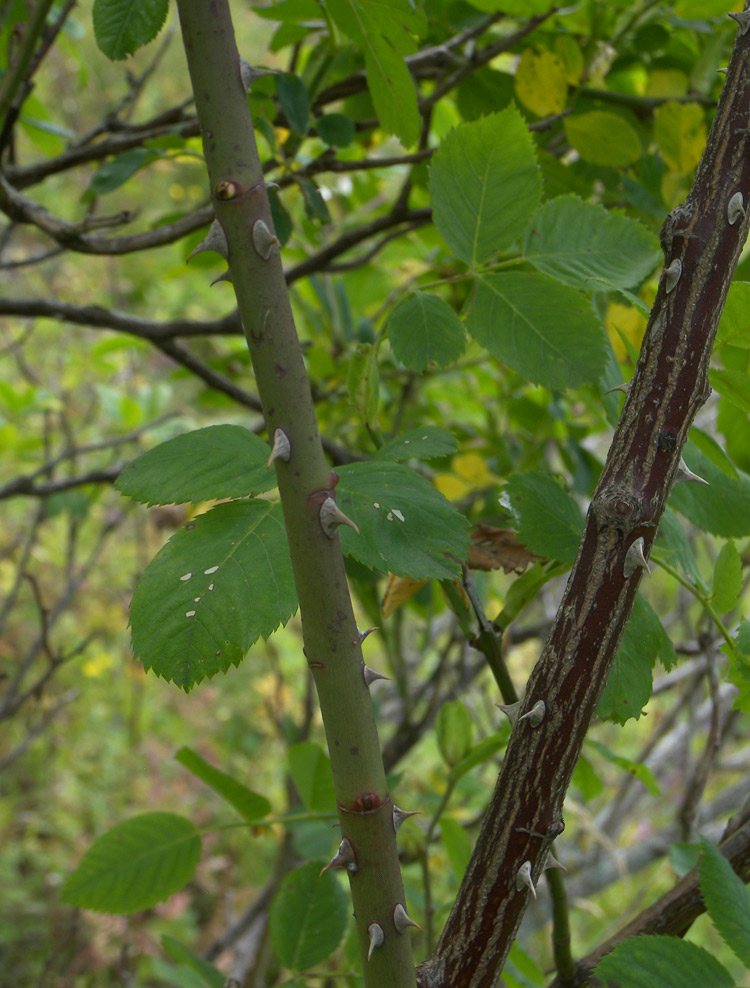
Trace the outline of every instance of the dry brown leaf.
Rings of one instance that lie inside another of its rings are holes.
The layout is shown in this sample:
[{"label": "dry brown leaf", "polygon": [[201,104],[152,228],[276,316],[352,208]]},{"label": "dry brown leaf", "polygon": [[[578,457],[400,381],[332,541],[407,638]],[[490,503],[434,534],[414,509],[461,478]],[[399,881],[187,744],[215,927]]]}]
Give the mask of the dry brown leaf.
[{"label": "dry brown leaf", "polygon": [[530,551],[519,541],[516,533],[512,530],[499,528],[480,522],[471,534],[472,544],[469,549],[468,564],[470,568],[487,571],[503,568],[506,573],[516,572],[521,574],[528,565],[540,558]]}]

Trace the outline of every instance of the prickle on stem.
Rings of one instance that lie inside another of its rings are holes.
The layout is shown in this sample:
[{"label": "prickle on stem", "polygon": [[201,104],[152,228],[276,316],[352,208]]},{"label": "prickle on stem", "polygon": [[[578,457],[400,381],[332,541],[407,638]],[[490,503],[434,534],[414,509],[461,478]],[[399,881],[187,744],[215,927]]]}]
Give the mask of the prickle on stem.
[{"label": "prickle on stem", "polygon": [[745,215],[744,200],[742,193],[737,190],[730,198],[727,205],[727,218],[730,225],[734,225]]},{"label": "prickle on stem", "polygon": [[257,219],[253,225],[252,230],[252,234],[253,244],[258,255],[264,260],[268,260],[273,250],[274,246],[280,246],[280,242],[262,219]]},{"label": "prickle on stem", "polygon": [[405,908],[401,903],[397,903],[393,912],[393,920],[395,928],[399,934],[403,934],[410,927],[422,930],[421,926],[410,918],[407,913]]},{"label": "prickle on stem", "polygon": [[279,459],[285,462],[289,462],[291,455],[291,446],[289,438],[286,432],[281,428],[277,428],[274,433],[274,440],[270,455],[267,462],[267,470],[275,460]]},{"label": "prickle on stem", "polygon": [[355,853],[351,843],[347,837],[343,837],[336,853],[328,864],[321,870],[320,875],[330,870],[342,868],[352,874],[356,873],[358,869]]},{"label": "prickle on stem", "polygon": [[699,483],[708,486],[710,483],[703,478],[691,471],[681,456],[676,473],[674,483],[689,482]]},{"label": "prickle on stem", "polygon": [[394,804],[392,812],[393,824],[394,832],[397,833],[404,821],[410,817],[417,815],[419,815],[420,811],[405,811]]},{"label": "prickle on stem", "polygon": [[546,706],[543,700],[538,700],[530,710],[518,718],[519,723],[524,720],[528,720],[532,728],[539,726],[542,722],[546,713]]},{"label": "prickle on stem", "polygon": [[367,960],[371,960],[374,950],[382,946],[385,940],[385,935],[382,927],[376,922],[371,922],[368,927],[368,936],[370,944]]},{"label": "prickle on stem", "polygon": [[329,539],[333,539],[337,528],[342,525],[350,527],[358,534],[360,534],[359,530],[356,524],[343,513],[332,496],[328,496],[321,505],[319,513],[320,523],[324,533]]},{"label": "prickle on stem", "polygon": [[391,677],[377,672],[363,663],[363,677],[368,688],[375,682],[379,680],[390,680]]},{"label": "prickle on stem", "polygon": [[537,895],[532,876],[532,866],[531,862],[527,860],[520,867],[516,875],[516,889],[521,892],[524,888],[528,888],[536,899]]},{"label": "prickle on stem", "polygon": [[206,251],[213,251],[218,253],[228,261],[229,257],[229,251],[225,233],[221,225],[217,219],[214,219],[205,237],[193,250],[186,259],[188,263],[195,256]]},{"label": "prickle on stem", "polygon": [[744,10],[740,12],[729,12],[728,16],[732,18],[737,23],[740,36],[745,35],[750,29],[750,10]]},{"label": "prickle on stem", "polygon": [[669,265],[664,268],[665,280],[665,290],[668,295],[675,289],[680,279],[682,272],[682,262],[679,258],[675,258]]},{"label": "prickle on stem", "polygon": [[643,537],[639,537],[631,544],[626,553],[623,568],[623,575],[627,579],[639,568],[645,569],[649,574],[651,572],[644,554],[645,542]]}]

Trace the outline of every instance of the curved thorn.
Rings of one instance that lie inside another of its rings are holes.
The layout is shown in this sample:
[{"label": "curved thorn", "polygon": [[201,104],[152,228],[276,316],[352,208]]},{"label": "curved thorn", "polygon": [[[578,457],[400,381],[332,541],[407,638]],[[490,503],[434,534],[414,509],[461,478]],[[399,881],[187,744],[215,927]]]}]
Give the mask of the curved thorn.
[{"label": "curved thorn", "polygon": [[675,289],[680,279],[682,272],[682,260],[676,257],[670,264],[664,268],[665,280],[665,290],[668,295]]},{"label": "curved thorn", "polygon": [[563,864],[550,852],[549,853],[542,870],[544,871],[557,869],[561,870],[567,874],[567,870]]},{"label": "curved thorn", "polygon": [[368,961],[370,960],[375,949],[382,946],[385,939],[385,935],[382,927],[376,922],[372,922],[368,927],[368,936],[370,944],[368,952]]},{"label": "curved thorn", "polygon": [[546,713],[546,706],[543,700],[538,700],[530,710],[518,718],[518,722],[528,719],[532,728],[534,728],[540,725],[544,718]]},{"label": "curved thorn", "polygon": [[735,225],[739,219],[745,215],[744,199],[741,191],[736,191],[730,198],[727,205],[727,218],[730,225]]},{"label": "curved thorn", "polygon": [[333,539],[336,529],[341,525],[345,525],[352,528],[357,534],[361,534],[356,524],[344,514],[338,506],[333,498],[328,496],[320,507],[319,515],[321,527],[328,538]]},{"label": "curved thorn", "polygon": [[267,462],[267,470],[277,458],[285,462],[289,462],[291,455],[291,446],[289,438],[285,431],[280,428],[276,428],[274,435],[274,440],[271,452]]},{"label": "curved thorn", "polygon": [[524,888],[528,888],[536,899],[537,895],[532,876],[532,867],[531,862],[527,860],[520,867],[516,875],[516,888],[519,892]]},{"label": "curved thorn", "polygon": [[373,627],[363,630],[357,629],[358,637],[354,644],[358,644],[361,645],[370,634],[379,629],[377,627]]},{"label": "curved thorn", "polygon": [[740,12],[728,12],[728,16],[732,18],[737,23],[740,36],[741,35],[745,35],[750,28],[750,10],[744,10]]},{"label": "curved thorn", "polygon": [[375,682],[379,680],[390,680],[391,677],[377,672],[371,668],[364,664],[363,665],[363,677],[368,688]]},{"label": "curved thorn", "polygon": [[631,387],[631,382],[624,382],[607,390],[604,394],[610,394],[614,392],[619,391],[627,395],[629,394]]},{"label": "curved thorn", "polygon": [[200,253],[207,251],[213,251],[219,253],[224,259],[228,261],[229,255],[229,250],[228,245],[224,231],[218,220],[214,219],[205,237],[193,250],[186,259],[187,262]]},{"label": "curved thorn", "polygon": [[412,927],[421,931],[423,928],[409,917],[404,907],[401,903],[397,903],[393,912],[393,920],[395,928],[399,934],[405,933],[408,928]]},{"label": "curved thorn", "polygon": [[681,456],[675,478],[674,483],[687,482],[693,482],[703,484],[708,486],[709,482],[691,471]]},{"label": "curved thorn", "polygon": [[519,700],[512,704],[495,704],[505,715],[508,719],[511,725],[511,728],[515,727],[523,701]]},{"label": "curved thorn", "polygon": [[352,874],[357,872],[358,868],[353,848],[348,838],[344,836],[336,853],[329,863],[321,869],[320,876],[331,869],[342,868]]},{"label": "curved thorn", "polygon": [[419,815],[420,811],[413,811],[409,812],[403,810],[394,804],[393,806],[392,815],[394,832],[397,833],[404,821],[410,817],[415,815]]},{"label": "curved thorn", "polygon": [[649,574],[651,572],[644,554],[645,541],[642,537],[638,537],[629,547],[626,554],[623,567],[623,574],[626,579],[630,577],[634,573],[637,568],[644,568]]}]

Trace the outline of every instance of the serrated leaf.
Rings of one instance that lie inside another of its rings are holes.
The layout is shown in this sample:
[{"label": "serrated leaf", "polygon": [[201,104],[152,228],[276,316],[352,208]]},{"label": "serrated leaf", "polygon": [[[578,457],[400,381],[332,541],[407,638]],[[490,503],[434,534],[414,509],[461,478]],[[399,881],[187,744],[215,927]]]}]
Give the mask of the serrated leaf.
[{"label": "serrated leaf", "polygon": [[700,529],[727,538],[736,538],[750,535],[750,477],[740,470],[736,480],[728,476],[705,456],[689,440],[684,451],[685,462],[694,473],[708,481],[709,486],[692,483],[681,483],[672,489],[669,500],[671,507],[679,512]]},{"label": "serrated leaf", "polygon": [[734,871],[725,856],[705,838],[701,838],[700,887],[710,917],[724,940],[746,968],[750,970],[750,891]]},{"label": "serrated leaf", "polygon": [[118,476],[116,486],[123,494],[148,505],[178,503],[240,497],[267,491],[276,487],[275,471],[266,467],[270,451],[268,445],[248,430],[239,426],[218,424],[178,436],[155,447],[132,461]]},{"label": "serrated leaf", "polygon": [[300,136],[304,136],[307,132],[310,114],[310,98],[306,87],[302,79],[295,74],[277,73],[275,77],[278,98],[291,130]]},{"label": "serrated leaf", "polygon": [[405,461],[413,458],[425,461],[450,455],[457,449],[458,443],[452,434],[436,426],[429,425],[422,428],[413,429],[398,436],[384,444],[377,452],[376,459],[399,461]]},{"label": "serrated leaf", "polygon": [[594,290],[598,288],[597,280],[625,289],[640,283],[651,273],[661,256],[658,239],[640,223],[618,213],[607,211],[600,205],[585,202],[572,194],[549,200],[537,212],[524,238],[523,252],[525,257],[542,272],[575,288]]},{"label": "serrated leaf", "polygon": [[201,839],[192,821],[176,814],[155,812],[143,814],[117,825],[98,839],[84,855],[78,867],[63,886],[61,899],[68,904],[101,912],[128,914],[150,908],[182,888],[193,876],[201,855]]},{"label": "serrated leaf", "polygon": [[339,468],[340,481],[337,490],[337,502],[340,508],[359,527],[360,535],[345,527],[339,529],[343,551],[372,569],[420,579],[441,579],[457,575],[469,548],[468,521],[423,477],[405,465],[376,460],[368,463],[354,463]]},{"label": "serrated leaf", "polygon": [[658,658],[667,670],[677,662],[673,645],[654,610],[642,596],[638,595],[635,600],[633,610],[623,633],[622,640],[608,677],[607,684],[597,707],[597,713],[603,719],[623,724],[630,718],[639,718],[651,695],[652,687],[652,670]]},{"label": "serrated leaf", "polygon": [[386,322],[386,330],[395,356],[405,366],[417,372],[423,372],[432,362],[441,368],[452,364],[463,354],[466,347],[466,333],[462,322],[454,310],[439,297],[423,292],[416,291],[411,293],[392,310]]},{"label": "serrated leaf", "polygon": [[289,770],[293,781],[306,808],[312,812],[331,813],[335,812],[336,806],[335,789],[330,760],[319,746],[311,742],[303,742],[292,746],[289,752]]},{"label": "serrated leaf", "polygon": [[467,325],[471,335],[493,355],[530,381],[556,390],[596,382],[604,371],[607,357],[607,345],[603,328],[588,299],[571,288],[536,272],[508,272],[478,278]]},{"label": "serrated leaf", "polygon": [[472,842],[466,830],[458,821],[448,817],[440,817],[440,835],[451,865],[457,878],[462,879],[472,852]]},{"label": "serrated leaf", "polygon": [[583,528],[583,518],[576,502],[549,476],[534,471],[513,476],[507,485],[512,509],[519,517],[518,533],[520,541],[539,556],[572,565],[576,557]]},{"label": "serrated leaf", "polygon": [[260,637],[267,638],[277,627],[286,623],[298,606],[281,508],[273,502],[244,500],[222,504],[195,519],[191,526],[176,533],[148,566],[136,588],[130,611],[134,657],[140,658],[145,668],[187,691],[198,682],[239,663],[253,643]]},{"label": "serrated leaf", "polygon": [[257,821],[268,814],[271,809],[271,804],[266,798],[252,791],[231,776],[217,769],[188,747],[182,747],[175,756],[176,760],[228,802],[249,822]]},{"label": "serrated leaf", "polygon": [[404,62],[404,55],[416,50],[414,36],[421,34],[425,27],[424,15],[420,9],[401,0],[327,0],[326,6],[337,26],[364,50],[368,86],[380,123],[386,130],[400,138],[409,147],[418,141],[420,122],[415,84]]},{"label": "serrated leaf", "polygon": [[473,267],[485,263],[495,251],[509,248],[523,233],[540,201],[542,185],[531,136],[525,122],[516,108],[512,106],[500,112],[459,126],[447,134],[434,158],[430,172],[430,191],[435,223],[447,245],[461,259]]},{"label": "serrated leaf", "polygon": [[472,720],[469,713],[460,700],[446,702],[441,706],[436,719],[435,726],[438,746],[445,762],[451,768],[458,764],[469,752],[472,742]]},{"label": "serrated leaf", "polygon": [[98,47],[110,60],[122,60],[155,38],[165,22],[168,10],[168,0],[94,0],[93,13],[93,26]]},{"label": "serrated leaf", "polygon": [[734,542],[730,540],[722,548],[718,556],[714,567],[712,604],[718,613],[723,615],[733,610],[738,605],[742,586],[742,561]]},{"label": "serrated leaf", "polygon": [[617,984],[619,988],[713,988],[733,988],[734,980],[726,969],[706,950],[690,942],[674,937],[643,935],[626,940],[601,960],[595,969],[595,975],[604,982],[611,981]]},{"label": "serrated leaf", "polygon": [[594,110],[583,114],[566,118],[564,122],[565,133],[568,140],[584,160],[596,165],[611,167],[624,167],[640,158],[643,150],[639,136],[632,126],[617,114],[601,110]]},{"label": "serrated leaf", "polygon": [[163,948],[176,963],[184,965],[197,974],[209,988],[224,988],[226,978],[213,964],[194,954],[184,945],[179,941],[167,935],[163,935],[161,939]]},{"label": "serrated leaf", "polygon": [[285,876],[272,903],[270,913],[270,932],[276,954],[281,964],[292,970],[306,970],[328,957],[338,946],[346,930],[349,908],[347,895],[330,871],[320,875],[320,863],[308,862]]}]

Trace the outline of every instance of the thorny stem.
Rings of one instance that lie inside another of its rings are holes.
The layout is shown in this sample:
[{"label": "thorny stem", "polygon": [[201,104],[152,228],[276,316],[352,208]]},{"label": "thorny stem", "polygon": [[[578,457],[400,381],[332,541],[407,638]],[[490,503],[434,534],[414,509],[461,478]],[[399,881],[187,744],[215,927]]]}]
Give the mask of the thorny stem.
[{"label": "thorny stem", "polygon": [[[336,477],[326,463],[292,311],[240,68],[228,0],[199,4],[192,0],[178,0],[178,9],[216,216],[227,239],[229,266],[270,438],[281,428],[288,441],[288,457],[275,460],[275,466],[302,621],[305,657],[317,688],[331,759],[341,832],[353,854],[353,869],[348,869],[366,988],[414,988],[415,973],[409,933],[397,931],[393,917],[396,905],[406,906],[399,866],[393,805],[387,788],[373,708],[364,676],[360,635],[354,617],[339,539],[333,527],[325,531],[320,507],[335,502]],[[369,959],[368,928],[377,922],[385,937]]]}]

